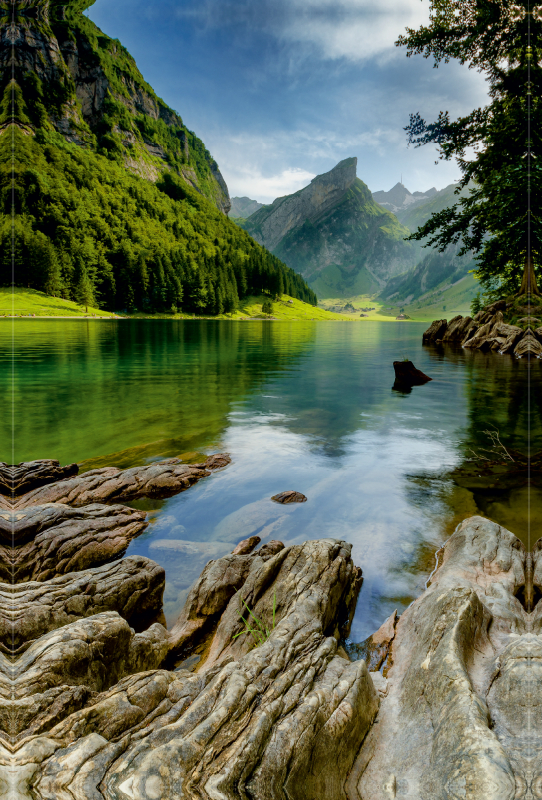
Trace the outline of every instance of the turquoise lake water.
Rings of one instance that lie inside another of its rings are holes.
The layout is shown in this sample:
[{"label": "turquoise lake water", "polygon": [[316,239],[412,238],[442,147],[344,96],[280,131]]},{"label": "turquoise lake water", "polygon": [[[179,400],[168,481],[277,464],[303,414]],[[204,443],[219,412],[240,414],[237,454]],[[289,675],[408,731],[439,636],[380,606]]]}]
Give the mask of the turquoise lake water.
[{"label": "turquoise lake water", "polygon": [[[140,503],[152,516],[148,530],[131,544],[128,552],[146,554],[166,567],[165,609],[169,624],[174,621],[190,585],[209,558],[224,554],[251,533],[290,544],[324,536],[351,541],[355,562],[363,568],[364,580],[352,632],[354,642],[369,636],[396,607],[400,613],[422,590],[435,562],[435,553],[460,520],[473,513],[486,513],[527,541],[528,529],[526,488],[510,494],[473,493],[457,484],[450,475],[475,450],[487,444],[486,428],[492,427],[509,447],[526,448],[529,424],[533,445],[541,444],[538,404],[540,384],[539,361],[532,369],[510,357],[421,346],[424,324],[387,322],[234,323],[192,320],[73,321],[36,319],[0,322],[0,358],[3,398],[0,459],[11,463],[45,457],[80,462],[82,470],[107,464],[130,466],[173,455],[196,461],[202,453],[228,451],[233,463],[173,499]],[[408,357],[434,380],[405,394],[393,390],[393,361]],[[307,495],[307,503],[284,507],[270,501],[272,494],[292,488]]]}]

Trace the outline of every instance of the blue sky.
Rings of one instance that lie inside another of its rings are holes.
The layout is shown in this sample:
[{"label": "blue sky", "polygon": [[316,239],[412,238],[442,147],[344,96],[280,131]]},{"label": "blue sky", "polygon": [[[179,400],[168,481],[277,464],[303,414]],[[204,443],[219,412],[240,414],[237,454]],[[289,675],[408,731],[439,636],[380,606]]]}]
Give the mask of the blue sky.
[{"label": "blue sky", "polygon": [[170,106],[180,113],[186,125],[202,139],[219,164],[232,196],[248,196],[264,203],[305,186],[313,176],[327,171],[345,157],[358,156],[358,175],[373,191],[390,189],[400,178],[411,191],[445,187],[460,176],[453,162],[435,164],[434,148],[407,148],[404,128],[411,112],[419,111],[431,122],[444,109],[456,117],[487,101],[486,83],[478,73],[454,63],[435,68],[421,56],[407,58],[405,49],[392,44],[407,26],[417,27],[428,19],[428,0],[305,0],[153,0],[97,0],[87,14],[107,35],[120,39],[135,58],[144,77]]}]

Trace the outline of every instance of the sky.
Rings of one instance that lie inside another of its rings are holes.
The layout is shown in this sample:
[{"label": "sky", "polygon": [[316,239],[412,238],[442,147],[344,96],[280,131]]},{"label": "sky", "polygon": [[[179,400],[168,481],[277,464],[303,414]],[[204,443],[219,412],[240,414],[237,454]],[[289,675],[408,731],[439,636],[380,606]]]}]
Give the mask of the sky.
[{"label": "sky", "polygon": [[417,28],[428,20],[429,0],[307,0],[152,0],[97,0],[86,13],[107,35],[119,39],[132,55],[144,77],[164,101],[181,115],[185,124],[199,136],[218,163],[232,196],[246,196],[264,203],[302,188],[316,175],[332,169],[341,159],[358,156],[358,175],[372,191],[389,190],[400,180],[412,191],[443,188],[461,177],[455,162],[438,162],[435,147],[408,148],[404,129],[411,113],[420,112],[428,122],[436,119],[440,110],[448,110],[454,119],[487,102],[487,85],[480,74],[454,62],[434,68],[432,61],[417,55],[407,59],[406,48],[393,46],[407,26]]}]

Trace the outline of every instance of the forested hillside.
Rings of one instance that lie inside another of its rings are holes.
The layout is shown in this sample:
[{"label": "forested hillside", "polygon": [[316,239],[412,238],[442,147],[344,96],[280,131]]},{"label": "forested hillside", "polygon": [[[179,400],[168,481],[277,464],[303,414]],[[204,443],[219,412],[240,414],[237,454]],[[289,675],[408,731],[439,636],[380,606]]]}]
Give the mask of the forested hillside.
[{"label": "forested hillside", "polygon": [[108,309],[168,310],[182,307],[186,311],[221,313],[233,310],[242,296],[264,292],[274,295],[283,292],[315,304],[316,297],[303,280],[226,217],[230,204],[227,188],[215,161],[201,142],[143,80],[133,59],[117,40],[109,39],[81,11],[92,3],[78,0],[67,3],[35,0],[23,8],[9,34],[15,40],[14,79],[11,42],[4,36],[0,52],[1,83],[3,98],[0,114],[1,201],[2,205],[0,283],[8,286],[12,280],[12,231],[15,245],[14,283]]}]

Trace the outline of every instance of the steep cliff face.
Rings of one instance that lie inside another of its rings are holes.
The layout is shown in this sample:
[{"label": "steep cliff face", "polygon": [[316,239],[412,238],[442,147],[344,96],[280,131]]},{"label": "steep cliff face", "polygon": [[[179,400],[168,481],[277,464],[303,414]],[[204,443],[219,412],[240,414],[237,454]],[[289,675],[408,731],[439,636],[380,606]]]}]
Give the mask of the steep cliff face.
[{"label": "steep cliff face", "polygon": [[352,295],[373,291],[384,285],[390,278],[403,272],[415,264],[415,248],[403,239],[410,234],[390,212],[383,209],[374,201],[368,188],[356,175],[357,158],[350,158],[341,162],[328,173],[315,177],[308,186],[292,195],[280,198],[254,214],[242,225],[250,234],[302,275],[320,298]]},{"label": "steep cliff face", "polygon": [[50,0],[19,0],[13,3],[2,3],[3,22],[0,43],[0,78],[4,96],[2,125],[10,121],[11,109],[12,69],[16,95],[15,122],[30,133],[37,128],[53,128],[69,142],[92,148],[114,160],[121,161],[129,171],[154,182],[166,171],[173,171],[227,214],[230,208],[228,189],[216,163],[200,140],[183,123],[181,117],[164,103],[144,80],[131,56],[119,42],[106,36],[81,12],[95,0],[73,0],[69,3]]}]

